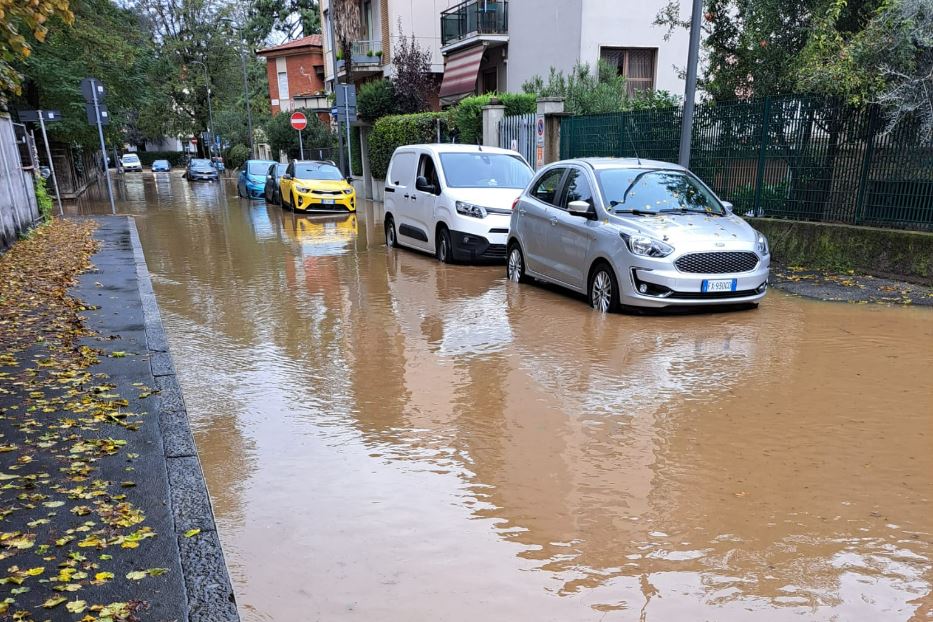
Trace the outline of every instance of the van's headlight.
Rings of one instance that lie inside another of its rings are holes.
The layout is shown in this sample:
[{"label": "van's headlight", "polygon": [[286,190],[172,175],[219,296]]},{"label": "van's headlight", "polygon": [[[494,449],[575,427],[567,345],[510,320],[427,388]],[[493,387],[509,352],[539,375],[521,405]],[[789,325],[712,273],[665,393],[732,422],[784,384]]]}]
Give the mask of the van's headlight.
[{"label": "van's headlight", "polygon": [[458,213],[477,218],[486,218],[487,212],[484,207],[461,201],[456,201],[455,205]]},{"label": "van's headlight", "polygon": [[767,256],[769,253],[769,247],[767,239],[762,233],[756,231],[757,240],[756,243],[756,249],[758,253],[762,256]]},{"label": "van's headlight", "polygon": [[675,249],[671,246],[658,240],[641,235],[632,235],[624,233],[619,233],[626,243],[629,249],[634,255],[652,257],[664,257],[671,254]]},{"label": "van's headlight", "polygon": [[304,186],[300,185],[296,185],[295,188],[296,192],[301,193],[307,193],[311,192],[311,188]]}]

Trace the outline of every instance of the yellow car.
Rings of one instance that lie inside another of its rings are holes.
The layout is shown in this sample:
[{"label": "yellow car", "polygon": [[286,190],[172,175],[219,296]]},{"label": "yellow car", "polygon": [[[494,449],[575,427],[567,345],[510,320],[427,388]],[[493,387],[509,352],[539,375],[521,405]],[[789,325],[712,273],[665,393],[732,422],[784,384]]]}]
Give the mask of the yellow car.
[{"label": "yellow car", "polygon": [[303,161],[295,160],[290,163],[280,180],[280,194],[282,206],[292,210],[310,212],[356,212],[356,197],[354,189],[336,166],[329,162],[319,161]]}]

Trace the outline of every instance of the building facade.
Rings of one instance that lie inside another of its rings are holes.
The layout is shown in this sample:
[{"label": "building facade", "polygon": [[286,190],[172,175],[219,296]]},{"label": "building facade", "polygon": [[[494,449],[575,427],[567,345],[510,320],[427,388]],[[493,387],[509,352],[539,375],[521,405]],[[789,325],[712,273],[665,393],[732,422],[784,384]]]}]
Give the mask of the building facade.
[{"label": "building facade", "polygon": [[321,34],[315,34],[306,37],[257,51],[257,55],[265,57],[267,62],[267,75],[271,112],[275,114],[301,108],[314,110],[322,121],[329,122],[330,107],[325,92],[324,54]]},{"label": "building facade", "polygon": [[[653,24],[667,0],[645,0],[641,2],[624,2],[614,0],[467,0],[442,11],[440,15],[441,47],[446,69],[440,95],[442,103],[450,104],[470,94],[497,91],[520,92],[523,84],[536,75],[546,78],[551,67],[568,73],[578,61],[594,66],[601,59],[618,67],[619,73],[627,78],[630,93],[640,90],[666,90],[678,95],[683,92],[684,83],[678,68],[685,68],[690,34],[684,29],[675,30],[666,41],[667,28]],[[689,15],[692,5],[686,0],[681,0],[681,15]]]}]

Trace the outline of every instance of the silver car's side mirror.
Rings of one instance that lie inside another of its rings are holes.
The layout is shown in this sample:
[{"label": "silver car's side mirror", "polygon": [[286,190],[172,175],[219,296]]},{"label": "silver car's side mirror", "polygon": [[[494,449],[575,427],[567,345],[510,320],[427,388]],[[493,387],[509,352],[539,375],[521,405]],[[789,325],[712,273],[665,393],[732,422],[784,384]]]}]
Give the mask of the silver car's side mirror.
[{"label": "silver car's side mirror", "polygon": [[591,208],[590,204],[586,201],[577,200],[569,202],[567,206],[569,212],[574,215],[579,216],[587,216],[590,212]]},{"label": "silver car's side mirror", "polygon": [[734,210],[734,207],[732,203],[728,201],[721,201],[722,204],[726,211],[731,214]]}]

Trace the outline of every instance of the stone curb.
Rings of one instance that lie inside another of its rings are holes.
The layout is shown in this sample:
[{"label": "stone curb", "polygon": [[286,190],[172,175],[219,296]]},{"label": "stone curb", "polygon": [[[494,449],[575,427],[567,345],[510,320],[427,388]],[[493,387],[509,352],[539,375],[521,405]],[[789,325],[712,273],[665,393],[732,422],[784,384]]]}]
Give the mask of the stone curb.
[{"label": "stone curb", "polygon": [[[191,432],[181,390],[178,384],[135,221],[128,216],[130,235],[143,310],[151,370],[160,393],[159,419],[169,484],[175,533],[187,595],[188,622],[240,622],[235,598],[223,554],[205,481]],[[184,532],[196,528],[202,532],[193,538],[184,538]]]}]

